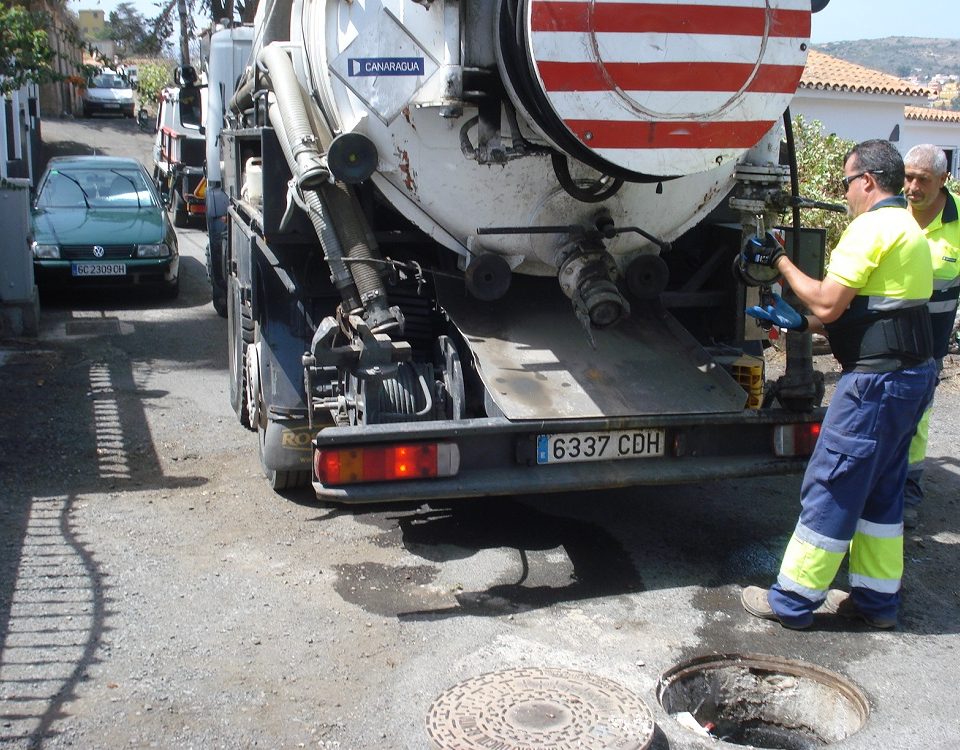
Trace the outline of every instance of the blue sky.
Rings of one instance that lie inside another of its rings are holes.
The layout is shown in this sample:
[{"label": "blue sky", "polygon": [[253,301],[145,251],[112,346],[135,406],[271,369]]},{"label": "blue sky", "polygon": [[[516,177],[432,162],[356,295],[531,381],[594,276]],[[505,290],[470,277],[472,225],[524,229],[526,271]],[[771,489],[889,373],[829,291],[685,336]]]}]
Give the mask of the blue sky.
[{"label": "blue sky", "polygon": [[826,8],[812,17],[812,40],[814,44],[830,42],[877,38],[892,36],[909,36],[931,38],[960,38],[960,2],[953,0],[831,0]]},{"label": "blue sky", "polygon": [[[813,16],[812,41],[818,43],[898,36],[911,36],[931,38],[960,38],[960,2],[956,0],[831,0],[826,8]],[[89,9],[103,9],[107,15],[122,0],[69,0],[72,10]],[[134,7],[146,17],[156,16],[161,0],[131,0]]]}]

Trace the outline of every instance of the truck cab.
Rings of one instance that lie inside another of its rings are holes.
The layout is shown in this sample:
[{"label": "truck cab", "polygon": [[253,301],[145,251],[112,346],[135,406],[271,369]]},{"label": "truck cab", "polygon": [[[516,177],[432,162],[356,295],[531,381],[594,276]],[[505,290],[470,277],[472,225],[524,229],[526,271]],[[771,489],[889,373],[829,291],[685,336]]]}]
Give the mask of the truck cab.
[{"label": "truck cab", "polygon": [[223,188],[223,168],[219,140],[219,135],[225,124],[224,118],[238,80],[247,66],[253,41],[253,26],[237,26],[219,29],[210,36],[208,53],[207,82],[204,115],[204,124],[206,135],[206,203],[205,210],[208,238],[206,257],[208,278],[211,286],[211,296],[214,308],[222,317],[226,317],[227,272],[224,259],[223,246],[226,240],[226,229],[229,200]]},{"label": "truck cab", "polygon": [[153,177],[156,185],[171,213],[174,227],[187,227],[192,219],[203,217],[205,210],[205,201],[203,192],[205,145],[203,122],[206,95],[204,86],[192,66],[183,66],[175,72],[175,85],[167,88],[161,93],[153,153],[154,159]]}]

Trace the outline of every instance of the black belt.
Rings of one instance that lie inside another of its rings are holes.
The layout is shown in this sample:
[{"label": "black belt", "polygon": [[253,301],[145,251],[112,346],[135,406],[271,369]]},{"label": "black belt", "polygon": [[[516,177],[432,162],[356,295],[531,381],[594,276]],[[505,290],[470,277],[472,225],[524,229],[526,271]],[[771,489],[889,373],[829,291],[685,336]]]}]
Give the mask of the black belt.
[{"label": "black belt", "polygon": [[933,338],[929,310],[925,304],[904,309],[871,315],[867,318],[849,322],[840,321],[825,326],[833,353],[845,371],[857,370],[871,372],[883,372],[901,369],[919,364],[930,358],[933,353]]}]

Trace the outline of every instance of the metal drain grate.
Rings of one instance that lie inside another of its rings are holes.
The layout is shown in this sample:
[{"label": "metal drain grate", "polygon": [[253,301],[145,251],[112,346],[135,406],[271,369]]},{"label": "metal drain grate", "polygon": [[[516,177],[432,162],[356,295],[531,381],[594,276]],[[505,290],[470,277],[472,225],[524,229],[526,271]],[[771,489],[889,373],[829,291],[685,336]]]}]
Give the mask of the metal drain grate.
[{"label": "metal drain grate", "polygon": [[115,318],[102,319],[98,318],[96,319],[77,319],[68,321],[65,325],[65,333],[72,336],[91,335],[105,335],[120,334],[120,329],[119,320]]},{"label": "metal drain grate", "polygon": [[655,726],[651,711],[641,699],[617,683],[599,676],[568,669],[546,668],[519,668],[486,674],[465,681],[448,689],[434,701],[427,716],[427,730],[436,750],[476,750],[496,747],[505,750],[520,748],[549,747],[553,750],[643,750],[649,747],[654,734]]}]

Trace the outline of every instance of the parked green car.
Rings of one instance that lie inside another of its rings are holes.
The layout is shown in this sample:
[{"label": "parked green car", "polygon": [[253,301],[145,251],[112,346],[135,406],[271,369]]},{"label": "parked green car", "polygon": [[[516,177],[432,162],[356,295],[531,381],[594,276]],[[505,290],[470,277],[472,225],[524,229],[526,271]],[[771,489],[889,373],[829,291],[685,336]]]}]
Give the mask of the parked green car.
[{"label": "parked green car", "polygon": [[52,158],[40,180],[32,212],[32,249],[36,283],[42,290],[54,287],[157,287],[166,297],[176,297],[179,290],[179,259],[176,235],[148,174],[139,161],[129,158],[98,156]]}]

